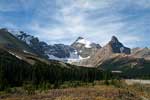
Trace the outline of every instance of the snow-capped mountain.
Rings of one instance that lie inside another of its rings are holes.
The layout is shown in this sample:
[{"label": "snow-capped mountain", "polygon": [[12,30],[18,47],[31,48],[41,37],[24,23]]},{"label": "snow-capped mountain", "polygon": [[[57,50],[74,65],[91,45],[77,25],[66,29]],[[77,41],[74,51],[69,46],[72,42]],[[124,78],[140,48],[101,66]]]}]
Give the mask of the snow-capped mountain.
[{"label": "snow-capped mountain", "polygon": [[[111,54],[115,53],[119,53],[130,54],[130,49],[126,47],[121,43],[118,40],[114,35],[111,40],[106,46],[102,47],[98,44],[92,42],[82,37],[78,37],[75,41],[75,42],[70,45],[58,44],[56,44],[50,45],[45,42],[39,40],[38,38],[28,34],[22,31],[7,30],[8,32],[14,36],[19,40],[20,40],[30,47],[34,53],[38,55],[40,57],[45,58],[51,60],[56,60],[63,61],[67,62],[72,63],[76,62],[79,63],[83,61],[84,63],[86,60],[86,65],[88,61],[88,63],[93,64],[99,63],[99,61],[103,61],[103,59],[107,59]],[[30,52],[26,49],[21,50],[23,51]],[[95,60],[96,62],[96,63],[94,62]]]},{"label": "snow-capped mountain", "polygon": [[97,51],[95,54],[90,57],[91,58],[85,61],[81,61],[80,64],[86,66],[95,66],[99,65],[104,61],[108,59],[113,55],[119,54],[128,55],[131,53],[131,49],[127,47],[124,46],[117,38],[118,37],[112,36],[111,40],[104,46],[100,49],[98,50]]},{"label": "snow-capped mountain", "polygon": [[41,41],[36,37],[30,35],[22,31],[7,30],[9,31],[7,32],[9,32],[19,39],[20,40],[24,42],[35,51],[38,55],[47,59],[49,59],[63,61],[71,63],[72,62],[79,62],[80,60],[89,59],[92,54],[96,52],[97,49],[101,48],[100,45],[93,43],[81,37],[80,37],[70,46],[71,45],[58,44],[50,45],[45,42]]},{"label": "snow-capped mountain", "polygon": [[96,50],[98,50],[102,47],[98,44],[94,43],[87,40],[82,37],[78,37],[77,39],[71,46],[76,49],[80,56],[84,58],[90,57],[91,55],[96,54],[94,53],[98,51]]},{"label": "snow-capped mountain", "polygon": [[23,41],[27,43],[29,45],[30,45],[32,40],[34,37],[25,33],[22,31],[10,31],[8,32],[13,33],[14,36],[18,38],[18,39]]},{"label": "snow-capped mountain", "polygon": [[[26,61],[31,64],[35,64],[35,59],[41,61],[48,63],[53,60],[58,60],[58,62],[61,61],[69,63],[76,65],[90,67],[99,67],[104,69],[121,70],[127,70],[125,69],[132,70],[137,70],[140,72],[141,68],[146,71],[149,66],[147,66],[147,62],[148,64],[150,60],[150,49],[148,48],[138,48],[132,49],[132,53],[130,48],[126,47],[114,36],[112,38],[106,45],[102,47],[98,44],[91,42],[86,39],[82,37],[77,38],[77,40],[71,45],[58,44],[50,45],[42,41],[41,41],[36,37],[30,35],[24,32],[18,31],[13,31],[5,29],[0,29],[0,48],[4,49],[5,50],[10,54],[21,60]],[[64,65],[65,63],[59,62]]]},{"label": "snow-capped mountain", "polygon": [[29,47],[27,43],[23,42],[15,37],[14,36],[14,35],[9,32],[6,28],[2,28],[1,30],[0,28],[0,46],[1,46],[8,49],[18,50],[21,51],[22,50],[23,51],[24,50],[30,52],[34,53],[33,52],[33,50]]},{"label": "snow-capped mountain", "polygon": [[108,45],[110,45],[112,49],[112,52],[115,53],[121,53],[130,54],[131,52],[130,48],[126,47],[120,42],[119,41],[117,38],[118,37],[112,36],[112,38]]},{"label": "snow-capped mountain", "polygon": [[13,31],[9,30],[10,34],[11,33],[20,40],[24,42],[30,46],[33,50],[41,56],[49,59],[60,60],[65,60],[70,57],[70,53],[73,53],[75,50],[71,47],[67,45],[59,44],[49,45],[45,42],[41,41],[36,37],[29,35],[27,33],[20,31]]},{"label": "snow-capped mountain", "polygon": [[76,41],[76,43],[83,44],[85,48],[91,48],[91,44],[93,44],[91,42],[87,40],[82,37],[79,37]]}]

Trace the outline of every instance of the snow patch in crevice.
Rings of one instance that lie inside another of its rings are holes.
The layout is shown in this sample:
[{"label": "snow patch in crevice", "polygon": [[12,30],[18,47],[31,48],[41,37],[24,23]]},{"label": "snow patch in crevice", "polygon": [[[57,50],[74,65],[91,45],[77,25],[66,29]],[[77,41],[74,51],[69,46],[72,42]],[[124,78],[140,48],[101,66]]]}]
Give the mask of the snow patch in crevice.
[{"label": "snow patch in crevice", "polygon": [[59,58],[53,55],[51,55],[47,54],[49,60],[54,60],[63,61],[67,60],[64,58]]},{"label": "snow patch in crevice", "polygon": [[19,32],[21,31],[15,30],[8,29],[8,33],[9,32],[16,37],[19,35],[23,34]]},{"label": "snow patch in crevice", "polygon": [[84,51],[80,50],[79,53],[82,53]]},{"label": "snow patch in crevice", "polygon": [[74,52],[70,52],[70,57],[63,58],[59,58],[53,55],[47,54],[47,55],[49,59],[50,60],[54,60],[63,61],[68,63],[79,62],[82,60],[85,60],[90,58],[90,56],[89,56],[85,58],[81,57],[76,50]]},{"label": "snow patch in crevice", "polygon": [[89,59],[91,57],[89,56],[84,58],[79,55],[79,59],[82,60]]},{"label": "snow patch in crevice", "polygon": [[21,40],[25,42],[29,45],[32,43],[30,41],[33,39],[32,36],[27,36],[29,37],[23,37]]},{"label": "snow patch in crevice", "polygon": [[28,54],[32,54],[32,53],[25,50],[23,50],[23,52]]},{"label": "snow patch in crevice", "polygon": [[79,61],[85,60],[90,58],[90,56],[89,56],[85,58],[84,58],[79,55],[79,58],[75,59],[68,59],[67,62],[68,63],[81,62]]},{"label": "snow patch in crevice", "polygon": [[[25,33],[21,33],[21,32],[17,30],[13,30],[9,29],[8,32],[9,32],[14,36],[20,40],[24,41],[26,44],[30,45],[32,43],[30,41],[34,38],[32,36],[28,35]],[[22,35],[26,35],[27,36],[22,36]],[[23,37],[20,37],[21,36]]]},{"label": "snow patch in crevice", "polygon": [[84,44],[86,48],[91,48],[91,44],[93,44],[89,41],[84,39],[80,39],[76,42],[79,43]]},{"label": "snow patch in crevice", "polygon": [[19,56],[11,52],[9,52],[10,54],[16,57],[21,60],[23,59]]},{"label": "snow patch in crevice", "polygon": [[125,48],[123,47],[122,48],[121,46],[120,51],[122,54]]},{"label": "snow patch in crevice", "polygon": [[44,53],[48,56],[48,59],[55,60],[64,61],[68,61],[68,59],[79,59],[78,52],[76,50],[72,52],[70,52],[70,57],[60,58],[55,56],[48,53]]}]

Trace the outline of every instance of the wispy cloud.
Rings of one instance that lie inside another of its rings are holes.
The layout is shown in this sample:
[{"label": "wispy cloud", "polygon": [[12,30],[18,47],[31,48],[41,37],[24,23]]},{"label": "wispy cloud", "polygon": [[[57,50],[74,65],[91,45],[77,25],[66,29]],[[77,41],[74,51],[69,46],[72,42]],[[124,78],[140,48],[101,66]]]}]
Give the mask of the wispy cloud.
[{"label": "wispy cloud", "polygon": [[[78,36],[82,36],[91,40],[92,41],[100,43],[101,45],[105,45],[110,39],[112,35],[116,35],[120,38],[122,42],[131,47],[140,46],[144,46],[148,44],[148,43],[144,41],[150,41],[148,32],[150,32],[149,26],[150,27],[149,21],[150,13],[149,15],[150,9],[150,0],[140,0],[136,1],[130,0],[37,0],[14,0],[15,2],[9,4],[11,5],[8,11],[18,11],[18,7],[20,7],[19,12],[20,10],[24,16],[20,18],[20,19],[24,20],[26,15],[26,20],[19,23],[15,18],[15,21],[12,21],[13,17],[12,18],[8,17],[5,18],[6,15],[4,13],[3,18],[0,17],[0,19],[4,19],[10,23],[15,24],[21,29],[26,30],[32,33],[37,36],[41,39],[49,42],[50,43],[62,43],[69,44],[73,42]],[[4,7],[8,8],[3,4],[11,1],[4,0],[6,2],[1,3],[0,12],[5,9]]]}]

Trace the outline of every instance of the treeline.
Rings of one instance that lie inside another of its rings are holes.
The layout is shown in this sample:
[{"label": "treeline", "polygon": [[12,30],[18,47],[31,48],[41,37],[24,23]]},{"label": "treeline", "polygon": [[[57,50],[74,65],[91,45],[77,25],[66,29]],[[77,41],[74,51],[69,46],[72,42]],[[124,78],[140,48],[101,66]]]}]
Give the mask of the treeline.
[{"label": "treeline", "polygon": [[[133,60],[130,61],[130,60],[126,62],[125,59],[117,59],[119,60],[112,59],[108,59],[110,60],[106,60],[105,63],[104,61],[102,65],[98,66],[99,67],[105,70],[116,71],[122,71],[122,73],[120,75],[121,78],[128,79],[150,79],[150,60],[139,59]],[[134,65],[131,63],[136,62],[138,63]]]},{"label": "treeline", "polygon": [[0,90],[4,90],[5,88],[12,87],[21,86],[24,84],[31,84],[36,85],[34,86],[44,83],[56,84],[54,85],[60,84],[66,81],[78,81],[89,82],[93,82],[94,80],[98,80],[109,79],[111,76],[109,72],[104,72],[96,68],[89,68],[79,67],[71,65],[69,65],[70,67],[68,68],[63,66],[59,63],[54,63],[48,64],[38,61],[33,65],[31,65],[21,60],[20,60],[6,52],[7,51],[0,50]]}]

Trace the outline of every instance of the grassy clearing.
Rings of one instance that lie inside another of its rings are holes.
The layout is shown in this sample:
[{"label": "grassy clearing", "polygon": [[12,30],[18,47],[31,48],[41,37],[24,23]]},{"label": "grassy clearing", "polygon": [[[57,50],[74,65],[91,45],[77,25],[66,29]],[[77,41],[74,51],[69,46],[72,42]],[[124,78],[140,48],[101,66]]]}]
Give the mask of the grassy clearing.
[{"label": "grassy clearing", "polygon": [[71,82],[65,82],[65,83],[61,85],[59,89],[49,89],[45,91],[36,90],[33,94],[28,95],[28,93],[22,89],[20,88],[16,88],[17,93],[8,93],[4,92],[0,94],[1,96],[0,100],[144,100],[145,99],[149,100],[150,98],[150,86],[148,85],[142,85],[142,86],[139,84],[129,85],[131,86],[126,85],[124,81],[111,80],[110,82],[109,80],[109,85],[105,85],[105,81],[96,81],[93,83],[89,83]]}]

